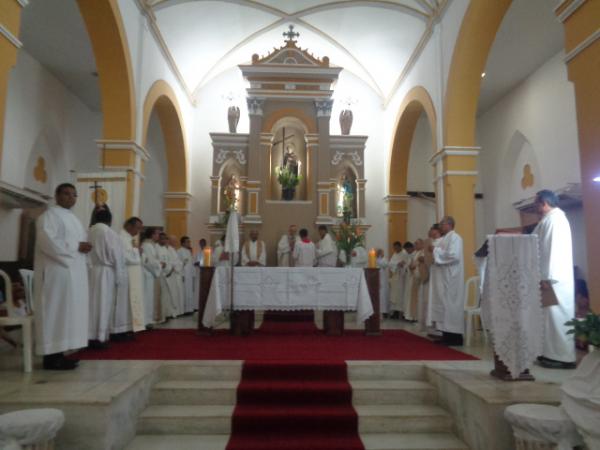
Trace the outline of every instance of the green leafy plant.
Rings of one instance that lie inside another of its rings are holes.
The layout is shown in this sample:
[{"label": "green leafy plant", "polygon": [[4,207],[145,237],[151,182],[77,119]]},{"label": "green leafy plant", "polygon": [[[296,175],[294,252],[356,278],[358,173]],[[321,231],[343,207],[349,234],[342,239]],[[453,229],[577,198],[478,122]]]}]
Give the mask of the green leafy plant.
[{"label": "green leafy plant", "polygon": [[573,328],[566,333],[568,334],[574,334],[578,339],[596,347],[600,347],[600,315],[589,313],[585,318],[579,319],[574,319],[564,324]]},{"label": "green leafy plant", "polygon": [[276,170],[277,176],[277,180],[283,189],[293,189],[300,183],[301,179],[301,175],[297,175],[292,172],[286,167],[278,167]]},{"label": "green leafy plant", "polygon": [[343,221],[333,235],[338,250],[344,250],[346,257],[346,263],[349,264],[352,251],[358,246],[364,246],[365,241],[365,237],[360,227],[360,224],[353,224]]}]

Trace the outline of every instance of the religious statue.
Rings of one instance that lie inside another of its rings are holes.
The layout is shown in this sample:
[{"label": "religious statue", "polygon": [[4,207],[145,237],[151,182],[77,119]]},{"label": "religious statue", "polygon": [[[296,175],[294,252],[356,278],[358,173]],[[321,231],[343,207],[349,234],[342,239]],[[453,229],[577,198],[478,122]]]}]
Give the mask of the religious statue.
[{"label": "religious statue", "polygon": [[345,174],[341,179],[340,185],[341,185],[340,191],[342,216],[343,216],[345,222],[349,224],[349,220],[354,216],[354,191],[352,183]]},{"label": "religious statue", "polygon": [[229,212],[237,209],[237,205],[239,188],[239,183],[235,175],[231,175],[231,176],[224,190],[225,201],[226,211]]},{"label": "religious statue", "polygon": [[299,168],[300,164],[298,160],[297,156],[293,150],[293,147],[289,144],[286,149],[286,153],[284,154],[283,161],[283,167],[288,169],[289,173],[298,176],[299,174]]}]

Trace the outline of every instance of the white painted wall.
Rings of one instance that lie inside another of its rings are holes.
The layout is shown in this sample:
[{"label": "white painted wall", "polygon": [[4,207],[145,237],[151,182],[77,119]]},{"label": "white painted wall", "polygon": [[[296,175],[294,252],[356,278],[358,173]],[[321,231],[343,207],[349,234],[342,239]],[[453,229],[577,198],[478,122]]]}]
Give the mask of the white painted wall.
[{"label": "white painted wall", "polygon": [[[531,197],[540,189],[557,189],[580,181],[578,142],[574,92],[573,86],[568,80],[562,52],[551,58],[486,112],[478,118],[477,127],[478,144],[482,147],[480,162],[485,206],[484,228],[486,233],[492,233],[496,228],[520,225],[519,216],[512,205],[515,201]],[[575,259],[585,272],[585,251],[583,222],[580,210],[569,214],[574,238]],[[535,180],[534,186],[522,190],[520,183],[523,173],[523,167],[527,162],[532,166]]]},{"label": "white painted wall", "polygon": [[148,129],[148,139],[146,147],[149,153],[151,158],[145,166],[145,179],[142,188],[141,194],[140,215],[145,225],[150,226],[164,226],[165,222],[163,206],[164,202],[163,196],[167,186],[167,164],[163,134],[157,114],[154,112],[151,116]]}]

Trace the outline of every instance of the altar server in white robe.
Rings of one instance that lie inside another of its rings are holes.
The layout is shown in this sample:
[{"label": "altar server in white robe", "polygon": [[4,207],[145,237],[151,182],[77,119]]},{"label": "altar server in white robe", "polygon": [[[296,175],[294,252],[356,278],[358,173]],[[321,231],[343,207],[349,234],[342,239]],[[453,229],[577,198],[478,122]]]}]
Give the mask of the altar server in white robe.
[{"label": "altar server in white robe", "polygon": [[143,229],[143,222],[137,217],[131,217],[125,223],[119,234],[121,244],[122,256],[126,270],[126,275],[117,287],[117,297],[111,332],[111,340],[133,340],[132,332],[138,332],[145,329],[144,291],[143,286],[142,263],[140,251],[136,243],[136,238]]},{"label": "altar server in white robe", "polygon": [[314,267],[316,264],[316,248],[313,242],[309,238],[307,229],[301,229],[299,234],[300,236],[300,241],[295,243],[292,256],[295,267]]},{"label": "altar server in white robe", "polygon": [[120,239],[117,233],[111,229],[112,217],[110,211],[103,209],[97,212],[95,218],[96,223],[90,228],[89,235],[90,242],[93,247],[89,258],[90,266],[89,279],[90,301],[89,330],[89,347],[94,348],[106,348],[109,337],[116,301],[116,288],[122,281],[125,276],[125,268]]},{"label": "altar server in white robe", "polygon": [[439,283],[441,290],[440,296],[433,299],[435,303],[432,307],[432,319],[436,324],[437,329],[443,333],[440,343],[448,345],[462,345],[464,330],[464,277],[463,244],[462,238],[454,231],[455,221],[451,216],[445,216],[440,223],[440,227],[442,234],[442,238],[437,246],[432,245],[430,250],[433,254],[433,261],[436,268],[436,283]]},{"label": "altar server in white robe", "polygon": [[187,236],[183,236],[180,240],[181,247],[176,251],[183,267],[183,312],[186,314],[193,312],[195,304],[194,296],[196,276],[195,274],[196,270],[193,263],[193,258],[191,246],[191,239]]},{"label": "altar server in white robe", "polygon": [[158,253],[158,244],[160,232],[158,228],[152,227],[148,227],[144,233],[141,249],[142,259],[144,290],[144,299],[145,321],[147,328],[151,328],[157,322],[156,318],[160,316],[162,308],[160,300],[161,296],[160,277],[166,263],[160,261]]},{"label": "altar server in white robe", "polygon": [[416,311],[411,310],[411,305],[413,281],[413,275],[411,268],[415,261],[415,248],[413,242],[405,242],[403,248],[406,253],[405,260],[405,265],[403,301],[403,309],[404,319],[410,322],[416,321]]},{"label": "altar server in white robe", "polygon": [[[350,267],[355,268],[366,268],[368,264],[368,252],[363,246],[359,245],[352,250],[350,260]],[[346,252],[342,249],[339,253],[339,258],[342,263],[347,262],[346,256]]]},{"label": "altar server in white robe", "polygon": [[86,255],[92,248],[88,240],[86,230],[71,209],[76,204],[77,194],[75,187],[71,184],[66,183],[58,186],[55,191],[56,206],[51,206],[37,219],[34,268],[34,285],[36,353],[43,356],[43,368],[49,370],[70,370],[76,367],[77,363],[64,357],[63,352],[87,346],[89,323],[89,291]]},{"label": "altar server in white robe", "polygon": [[380,299],[380,311],[386,318],[389,312],[389,283],[388,268],[389,264],[383,249],[377,249],[377,268],[379,269],[380,281],[380,287],[379,291]]},{"label": "altar server in white robe", "polygon": [[233,265],[237,266],[239,262],[239,253],[237,252],[232,255],[228,252],[224,251],[224,245],[226,237],[224,234],[221,239],[216,241],[214,245],[213,257],[214,263],[213,263],[216,267],[221,266],[229,267],[232,263],[233,259]]},{"label": "altar server in white robe", "polygon": [[403,248],[401,242],[397,241],[393,245],[393,253],[389,260],[390,282],[390,308],[391,318],[397,319],[399,318],[404,306],[403,302],[404,286],[406,259],[406,253]]},{"label": "altar server in white robe", "polygon": [[176,248],[178,241],[174,235],[170,235],[168,238],[168,243],[167,247],[169,252],[169,259],[173,268],[173,272],[171,276],[168,280],[171,294],[173,297],[174,313],[174,317],[178,317],[184,313],[184,284],[183,277],[184,271],[183,264],[180,259]]},{"label": "altar server in white robe", "polygon": [[336,246],[332,238],[325,225],[320,225],[318,229],[320,239],[316,246],[317,262],[317,267],[336,267],[338,254]]},{"label": "altar server in white robe", "polygon": [[290,225],[288,229],[288,233],[283,235],[278,242],[277,253],[278,267],[289,267],[293,266],[294,262],[292,256],[295,246],[300,240],[297,234],[297,225]]},{"label": "altar server in white robe", "polygon": [[558,197],[552,191],[544,190],[537,193],[535,204],[542,217],[534,232],[539,238],[542,290],[553,292],[559,304],[544,307],[544,341],[543,352],[538,361],[543,367],[568,369],[575,368],[576,356],[574,338],[573,334],[566,334],[570,327],[564,324],[575,317],[574,280],[571,229],[566,215],[558,206]]},{"label": "altar server in white robe", "polygon": [[262,267],[266,266],[266,247],[264,242],[258,239],[260,233],[255,228],[249,231],[249,240],[246,241],[242,247],[241,252],[241,262],[242,266],[249,266],[253,267],[262,266]]}]

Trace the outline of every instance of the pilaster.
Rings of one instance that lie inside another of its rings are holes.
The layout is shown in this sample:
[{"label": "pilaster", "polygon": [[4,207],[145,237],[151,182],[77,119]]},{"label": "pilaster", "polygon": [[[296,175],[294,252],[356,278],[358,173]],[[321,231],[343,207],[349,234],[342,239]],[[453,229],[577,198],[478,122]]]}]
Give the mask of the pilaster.
[{"label": "pilaster", "polygon": [[163,196],[164,200],[165,224],[166,231],[168,234],[177,236],[178,238],[182,236],[187,235],[188,221],[191,211],[189,203],[192,197],[190,193],[184,192],[165,192]]},{"label": "pilaster", "polygon": [[386,211],[388,226],[388,240],[390,251],[395,240],[404,243],[407,237],[408,201],[410,197],[407,195],[386,195],[383,200],[387,206]]}]

